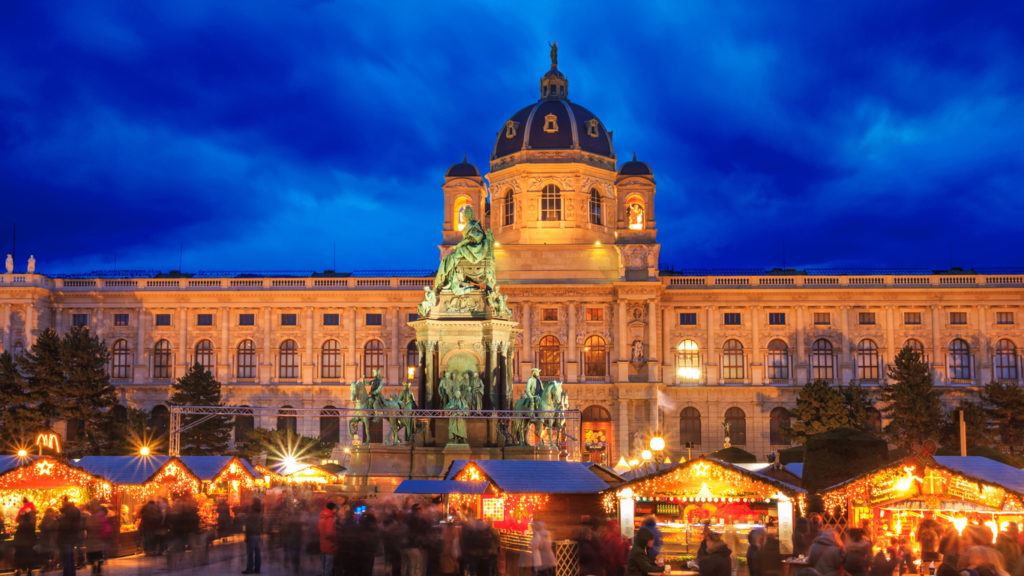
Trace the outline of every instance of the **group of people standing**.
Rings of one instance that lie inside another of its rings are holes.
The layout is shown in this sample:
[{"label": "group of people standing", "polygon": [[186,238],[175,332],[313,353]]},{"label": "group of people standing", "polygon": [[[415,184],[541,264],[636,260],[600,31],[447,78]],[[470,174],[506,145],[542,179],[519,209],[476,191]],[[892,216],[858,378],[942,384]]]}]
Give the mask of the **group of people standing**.
[{"label": "group of people standing", "polygon": [[34,568],[51,569],[60,566],[65,576],[75,576],[79,564],[89,564],[93,575],[102,574],[103,564],[108,555],[115,528],[114,523],[104,506],[97,502],[92,502],[80,509],[65,495],[59,509],[49,508],[40,519],[36,506],[26,497],[22,499],[22,505],[16,515],[13,536],[15,575],[19,576],[23,573],[30,576]]}]

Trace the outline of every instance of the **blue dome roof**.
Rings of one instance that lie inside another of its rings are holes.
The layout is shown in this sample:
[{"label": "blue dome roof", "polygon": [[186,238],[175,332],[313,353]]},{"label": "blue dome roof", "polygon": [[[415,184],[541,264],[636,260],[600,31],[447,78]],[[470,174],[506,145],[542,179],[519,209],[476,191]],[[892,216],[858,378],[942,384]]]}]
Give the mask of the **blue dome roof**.
[{"label": "blue dome roof", "polygon": [[466,157],[465,156],[462,162],[451,165],[446,172],[445,177],[461,177],[480,178],[481,176],[479,171],[474,164],[467,162]]},{"label": "blue dome roof", "polygon": [[623,164],[620,168],[618,174],[621,176],[653,176],[653,173],[649,165],[636,159],[636,155],[634,154],[633,159]]},{"label": "blue dome roof", "polygon": [[492,160],[513,154],[522,150],[570,150],[577,149],[610,158],[614,158],[611,136],[597,117],[587,109],[563,98],[552,98],[548,97],[528,106],[515,113],[500,130],[494,147]]}]

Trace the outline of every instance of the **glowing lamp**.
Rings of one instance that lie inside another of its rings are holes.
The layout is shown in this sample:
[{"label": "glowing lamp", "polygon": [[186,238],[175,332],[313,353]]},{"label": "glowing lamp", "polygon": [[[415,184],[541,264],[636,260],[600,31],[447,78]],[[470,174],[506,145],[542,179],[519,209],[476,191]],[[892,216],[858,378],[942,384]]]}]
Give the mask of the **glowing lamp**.
[{"label": "glowing lamp", "polygon": [[601,242],[599,241],[595,241],[595,246],[601,246]]},{"label": "glowing lamp", "polygon": [[666,444],[664,438],[658,436],[654,436],[650,441],[650,447],[652,451],[656,452],[660,452],[664,450]]},{"label": "glowing lamp", "polygon": [[139,455],[145,457],[150,455],[150,448],[147,446],[142,446],[139,450]]},{"label": "glowing lamp", "polygon": [[17,453],[18,458],[23,458],[27,457],[27,450],[23,449],[19,449]]},{"label": "glowing lamp", "polygon": [[634,497],[634,493],[631,488],[627,487],[619,492],[618,495],[620,499],[630,499]]},{"label": "glowing lamp", "polygon": [[633,459],[629,461],[628,464],[630,467],[634,467],[638,465],[639,464],[639,460],[637,459]]},{"label": "glowing lamp", "polygon": [[966,517],[961,516],[953,518],[953,525],[958,532],[961,536],[963,531],[966,527],[968,521]]},{"label": "glowing lamp", "polygon": [[641,454],[641,456],[642,460],[647,461],[651,460],[652,458],[652,452],[649,450],[643,450]]}]

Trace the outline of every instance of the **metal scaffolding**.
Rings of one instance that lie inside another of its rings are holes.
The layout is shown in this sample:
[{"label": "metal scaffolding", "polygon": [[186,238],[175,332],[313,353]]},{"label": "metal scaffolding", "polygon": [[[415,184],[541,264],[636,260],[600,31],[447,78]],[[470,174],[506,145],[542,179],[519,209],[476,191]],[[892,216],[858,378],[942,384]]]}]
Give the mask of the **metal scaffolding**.
[{"label": "metal scaffolding", "polygon": [[[566,451],[568,459],[577,460],[581,457],[582,422],[580,410],[547,411],[485,410],[401,409],[312,408],[283,408],[252,406],[170,406],[169,453],[172,457],[180,455],[180,434],[217,416],[263,416],[301,418],[337,417],[345,423],[349,420],[364,418],[395,419],[410,418],[420,422],[458,418],[495,421],[495,429],[500,430],[503,424],[510,431],[512,422],[526,420],[526,425],[544,420],[565,420],[565,425],[557,446]],[[186,424],[182,424],[182,416],[200,416]],[[537,428],[535,434],[540,435]]]}]

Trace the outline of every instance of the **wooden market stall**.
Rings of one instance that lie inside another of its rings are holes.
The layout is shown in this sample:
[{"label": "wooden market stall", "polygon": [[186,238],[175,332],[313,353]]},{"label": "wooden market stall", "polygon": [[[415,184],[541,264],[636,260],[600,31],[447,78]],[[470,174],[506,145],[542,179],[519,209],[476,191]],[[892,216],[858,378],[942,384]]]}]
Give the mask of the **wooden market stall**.
[{"label": "wooden market stall", "polygon": [[936,527],[939,535],[949,527],[961,532],[971,523],[988,527],[994,536],[1012,520],[1019,524],[1024,518],[1024,471],[997,461],[978,456],[915,456],[888,465],[828,488],[821,492],[825,510],[846,520],[846,525],[858,527],[868,524],[870,538],[877,543],[906,539],[916,553],[920,554],[919,529],[924,522]]},{"label": "wooden market stall", "polygon": [[695,554],[701,542],[705,525],[720,533],[733,550],[741,541],[745,548],[746,536],[753,528],[777,525],[780,547],[791,545],[794,513],[800,514],[805,507],[806,493],[803,489],[763,473],[720,460],[704,457],[681,464],[665,466],[634,478],[605,492],[603,499],[604,509],[609,513],[617,512],[625,533],[630,537],[646,516],[654,515],[664,538],[663,553],[668,557],[687,557]]},{"label": "wooden market stall", "polygon": [[6,526],[12,527],[18,510],[22,505],[22,498],[27,497],[36,507],[40,519],[49,508],[60,509],[64,495],[79,507],[95,500],[110,505],[114,493],[112,483],[80,467],[49,456],[0,456],[0,510]]},{"label": "wooden market stall", "polygon": [[237,505],[244,500],[261,484],[264,477],[253,465],[243,458],[232,456],[182,456],[178,459],[201,481],[203,493],[216,499],[226,499],[231,506]]},{"label": "wooden market stall", "polygon": [[[178,458],[167,456],[86,456],[74,462],[77,466],[91,474],[104,479],[113,486],[113,506],[123,532],[135,530],[138,512],[151,498],[173,498],[177,496],[190,495],[201,498],[201,483],[198,477],[185,466]],[[208,512],[201,506],[201,514]]]}]

